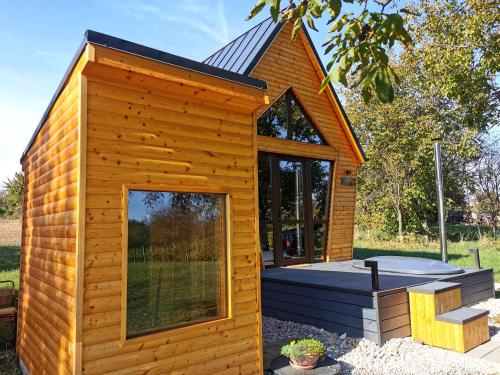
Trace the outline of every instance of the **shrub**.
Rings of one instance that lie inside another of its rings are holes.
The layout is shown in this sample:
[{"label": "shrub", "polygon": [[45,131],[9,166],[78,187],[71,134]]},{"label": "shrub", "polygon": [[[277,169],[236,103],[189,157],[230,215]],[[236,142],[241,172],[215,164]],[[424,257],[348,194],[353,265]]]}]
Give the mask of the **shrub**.
[{"label": "shrub", "polygon": [[313,339],[301,339],[292,341],[288,344],[283,346],[281,349],[281,355],[285,356],[289,358],[302,358],[308,355],[314,354],[318,354],[322,360],[326,353],[326,349],[324,345],[320,341]]}]

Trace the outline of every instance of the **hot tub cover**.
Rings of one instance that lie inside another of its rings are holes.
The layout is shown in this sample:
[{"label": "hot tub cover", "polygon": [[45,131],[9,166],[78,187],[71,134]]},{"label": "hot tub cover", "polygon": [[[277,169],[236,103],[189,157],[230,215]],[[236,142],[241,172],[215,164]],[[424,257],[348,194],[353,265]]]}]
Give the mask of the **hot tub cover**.
[{"label": "hot tub cover", "polygon": [[[417,257],[395,256],[375,256],[365,260],[378,261],[378,270],[381,272],[386,272],[421,275],[442,275],[459,274],[465,272],[462,268],[454,266],[448,263],[438,260]],[[364,268],[364,260],[359,260],[361,261],[354,262],[353,266],[359,268]]]}]

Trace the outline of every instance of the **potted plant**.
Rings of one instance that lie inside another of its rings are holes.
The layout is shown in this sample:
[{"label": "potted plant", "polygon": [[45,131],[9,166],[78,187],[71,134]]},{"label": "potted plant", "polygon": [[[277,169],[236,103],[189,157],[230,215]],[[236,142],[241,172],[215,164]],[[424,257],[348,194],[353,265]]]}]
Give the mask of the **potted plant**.
[{"label": "potted plant", "polygon": [[290,365],[295,368],[304,370],[313,369],[319,360],[324,358],[326,353],[326,348],[320,341],[313,339],[308,339],[304,338],[304,339],[295,340],[286,345],[281,348],[281,355],[290,358]]}]

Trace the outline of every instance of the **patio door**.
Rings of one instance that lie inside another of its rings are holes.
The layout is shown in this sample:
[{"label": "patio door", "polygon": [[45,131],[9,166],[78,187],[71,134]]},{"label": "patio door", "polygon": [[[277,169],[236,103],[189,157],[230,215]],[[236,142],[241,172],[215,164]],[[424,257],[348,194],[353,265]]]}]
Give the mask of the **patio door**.
[{"label": "patio door", "polygon": [[279,265],[286,265],[302,263],[307,263],[311,261],[311,246],[308,229],[309,225],[308,189],[307,166],[304,159],[300,158],[277,155],[273,155],[271,160],[273,176],[272,180],[273,206],[273,229],[274,233],[275,263]]},{"label": "patio door", "polygon": [[259,152],[258,165],[260,245],[265,266],[274,265],[280,266],[319,261],[324,260],[327,235],[329,198],[331,194],[331,184],[332,162],[323,160]]}]

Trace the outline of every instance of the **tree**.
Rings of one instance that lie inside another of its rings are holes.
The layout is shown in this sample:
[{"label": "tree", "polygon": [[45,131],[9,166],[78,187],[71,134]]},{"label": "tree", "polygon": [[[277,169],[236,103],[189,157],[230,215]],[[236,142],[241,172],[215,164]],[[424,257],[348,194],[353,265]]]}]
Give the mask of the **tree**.
[{"label": "tree", "polygon": [[3,217],[12,218],[18,218],[21,216],[23,208],[24,192],[24,176],[21,172],[16,172],[13,178],[6,181],[2,190],[0,193],[0,213]]},{"label": "tree", "polygon": [[491,0],[421,0],[414,10],[420,15],[412,18],[415,31],[413,36],[417,47],[415,57],[421,61],[423,69],[431,75],[433,79],[426,82],[442,96],[453,99],[456,105],[462,107],[461,122],[464,126],[481,131],[498,121],[499,100],[500,94],[495,77],[500,67],[500,14],[497,1]]},{"label": "tree", "polygon": [[475,182],[473,187],[480,212],[485,212],[487,215],[492,228],[493,239],[496,240],[497,236],[497,231],[500,214],[500,151],[499,144],[493,142],[486,145],[477,161],[475,177]]},{"label": "tree", "polygon": [[[495,68],[488,59],[478,58],[491,52],[473,52],[490,50],[495,47],[484,47],[485,41],[493,40],[498,21],[493,17],[485,18],[482,31],[476,30],[478,23],[477,4],[484,1],[457,2],[452,0],[430,1],[424,0],[413,9],[418,16],[412,16],[412,37],[417,43],[394,58],[394,68],[401,80],[395,86],[395,100],[389,105],[371,100],[368,104],[364,103],[358,90],[342,90],[346,101],[346,109],[364,145],[369,160],[363,167],[360,173],[357,222],[362,226],[379,229],[391,233],[410,232],[418,231],[427,232],[430,225],[435,224],[436,214],[432,138],[439,136],[443,138],[445,196],[447,209],[463,210],[467,199],[467,189],[474,177],[473,160],[481,151],[483,145],[479,136],[489,128],[498,124],[498,91],[495,80]],[[454,47],[454,37],[463,44],[458,54]],[[440,49],[440,42],[449,44]]]},{"label": "tree", "polygon": [[[384,103],[391,103],[394,98],[394,89],[393,84],[398,82],[399,78],[389,63],[389,51],[397,44],[407,47],[412,45],[412,40],[405,26],[405,20],[403,16],[411,14],[411,10],[403,7],[398,9],[393,0],[299,0],[295,6],[293,0],[289,0],[290,6],[281,11],[281,0],[258,0],[247,19],[257,16],[268,4],[270,8],[270,14],[275,22],[283,22],[288,21],[294,23],[291,35],[292,39],[296,37],[303,26],[304,19],[311,30],[317,30],[314,20],[321,18],[327,13],[330,36],[323,45],[326,54],[331,53],[331,57],[327,67],[329,73],[322,82],[321,91],[325,89],[330,81],[354,88],[362,86],[361,93],[366,102],[376,93],[379,100]],[[342,7],[353,3],[357,4],[356,13],[343,11]],[[348,83],[348,72],[355,78]],[[371,6],[377,7],[378,11],[370,11]]]}]

